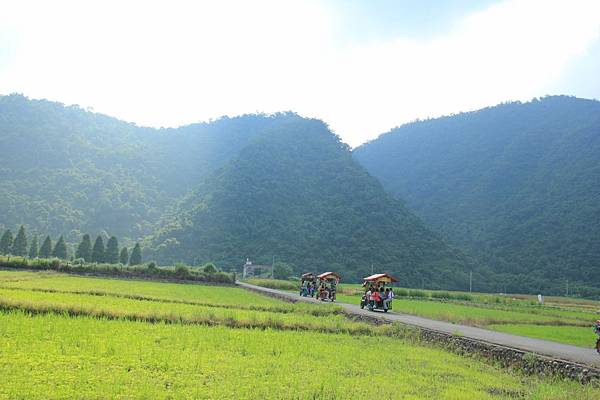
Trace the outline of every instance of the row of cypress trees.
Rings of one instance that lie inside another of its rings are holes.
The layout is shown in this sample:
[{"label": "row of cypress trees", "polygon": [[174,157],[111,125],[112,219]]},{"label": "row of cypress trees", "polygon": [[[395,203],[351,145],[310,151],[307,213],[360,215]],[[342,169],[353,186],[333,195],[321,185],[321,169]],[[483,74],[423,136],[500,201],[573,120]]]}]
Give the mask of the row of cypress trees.
[{"label": "row of cypress trees", "polygon": [[[37,234],[33,235],[29,247],[27,237],[24,226],[21,225],[15,238],[10,229],[7,229],[0,238],[0,254],[11,255],[33,258],[39,257],[44,258],[56,257],[62,259],[67,259],[68,255],[67,246],[62,234],[54,246],[49,235],[47,235],[40,248]],[[75,253],[75,258],[82,259],[86,262],[107,263],[114,264],[119,263],[124,264],[137,265],[142,263],[142,257],[141,246],[137,242],[129,255],[129,252],[126,246],[119,251],[118,239],[114,236],[110,237],[105,248],[103,237],[99,235],[92,246],[90,235],[85,234]]]},{"label": "row of cypress trees", "polygon": [[118,239],[114,236],[109,238],[105,247],[103,237],[98,235],[92,247],[90,235],[85,234],[75,253],[75,257],[90,262],[115,264],[117,263],[133,265],[138,265],[142,263],[142,259],[141,246],[137,242],[129,255],[128,247],[124,247],[119,251]]}]

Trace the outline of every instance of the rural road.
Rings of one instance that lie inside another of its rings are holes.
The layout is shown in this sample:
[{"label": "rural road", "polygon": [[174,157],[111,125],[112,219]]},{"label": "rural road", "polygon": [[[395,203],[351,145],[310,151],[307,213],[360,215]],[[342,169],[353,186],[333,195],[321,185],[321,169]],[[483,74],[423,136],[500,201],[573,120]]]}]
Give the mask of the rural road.
[{"label": "rural road", "polygon": [[[371,316],[375,315],[382,319],[449,334],[459,334],[465,337],[493,344],[534,353],[544,356],[567,361],[573,363],[582,364],[596,368],[600,368],[600,356],[592,347],[594,343],[590,343],[590,348],[585,348],[521,336],[503,333],[464,325],[457,324],[394,312],[385,313],[362,310],[357,304],[335,303],[352,314]],[[269,294],[274,294],[281,297],[286,297],[295,301],[303,301],[311,303],[319,303],[316,299],[301,297],[296,294],[279,290],[261,287],[241,282],[236,283],[241,287]]]}]

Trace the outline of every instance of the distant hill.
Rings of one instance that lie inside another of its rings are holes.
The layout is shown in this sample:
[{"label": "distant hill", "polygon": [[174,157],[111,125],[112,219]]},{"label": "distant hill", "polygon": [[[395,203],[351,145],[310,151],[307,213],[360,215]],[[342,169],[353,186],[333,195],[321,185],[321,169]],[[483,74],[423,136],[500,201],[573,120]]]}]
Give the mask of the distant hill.
[{"label": "distant hill", "polygon": [[320,121],[304,119],[292,113],[278,116],[276,123],[266,129],[220,170],[204,182],[181,206],[182,213],[155,236],[154,245],[158,249],[154,256],[163,262],[183,257],[189,262],[195,259],[212,260],[220,264],[235,265],[247,257],[257,262],[270,262],[273,256],[296,266],[296,272],[315,270],[339,270],[346,280],[356,280],[369,273],[371,264],[375,265],[377,271],[384,270],[397,275],[405,285],[420,286],[423,279],[429,286],[465,289],[468,285],[469,261],[459,252],[448,247],[438,236],[427,229],[403,204],[386,193],[378,182],[353,159],[349,148]]},{"label": "distant hill", "polygon": [[370,272],[370,266],[397,274],[405,284],[416,286],[424,283],[432,287],[465,288],[471,264],[463,254],[449,247],[398,200],[386,194],[380,184],[353,159],[348,148],[320,121],[304,119],[292,113],[241,116],[170,129],[143,128],[103,115],[49,101],[30,100],[20,95],[0,96],[0,148],[4,151],[0,172],[0,228],[26,224],[29,231],[66,235],[68,241],[78,242],[83,232],[95,233],[105,231],[126,241],[145,237],[145,258],[166,262],[186,261],[192,263],[213,261],[224,267],[240,267],[246,256],[257,262],[270,262],[273,258],[295,265],[296,271],[331,269],[340,271],[346,279],[357,279]]},{"label": "distant hill", "polygon": [[499,289],[536,291],[550,288],[563,293],[568,278],[572,289],[586,285],[600,287],[600,102],[556,95],[527,103],[509,103],[473,112],[403,125],[356,149],[353,155],[371,174],[379,179],[387,190],[406,201],[407,205],[430,226],[500,273],[511,274],[497,281]]},{"label": "distant hill", "polygon": [[269,119],[259,115],[247,116],[231,119],[225,118],[209,123],[194,124],[175,129],[157,129],[143,128],[103,115],[86,111],[80,108],[42,100],[30,100],[20,95],[0,96],[0,148],[3,152],[0,167],[0,227],[13,227],[24,222],[33,230],[56,235],[65,233],[70,240],[78,240],[81,232],[95,233],[104,230],[122,238],[129,237],[135,239],[152,232],[159,218],[208,173],[215,170],[239,151],[258,129],[269,123]]}]

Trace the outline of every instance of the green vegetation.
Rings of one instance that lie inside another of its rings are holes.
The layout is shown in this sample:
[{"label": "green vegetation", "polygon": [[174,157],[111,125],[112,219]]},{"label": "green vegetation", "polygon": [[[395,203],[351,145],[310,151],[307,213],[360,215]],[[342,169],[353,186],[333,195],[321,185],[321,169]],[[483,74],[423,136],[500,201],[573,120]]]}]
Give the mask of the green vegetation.
[{"label": "green vegetation", "polygon": [[567,326],[554,326],[536,325],[514,324],[503,324],[501,325],[493,325],[487,326],[491,329],[502,332],[520,335],[574,345],[587,348],[594,347],[597,337],[593,332],[591,326],[587,327]]},{"label": "green vegetation", "polygon": [[84,232],[107,232],[120,238],[123,243],[132,245],[134,241],[152,232],[165,211],[169,211],[181,197],[208,174],[216,170],[248,143],[258,131],[267,128],[274,121],[267,116],[251,115],[183,126],[176,129],[157,129],[143,128],[77,107],[43,100],[32,100],[20,95],[0,96],[0,147],[3,151],[0,173],[0,228],[4,229],[24,224],[33,232],[49,234],[55,238],[64,233],[67,243],[77,243]]},{"label": "green vegetation", "polygon": [[125,266],[121,264],[112,264],[75,262],[71,262],[55,258],[46,258],[28,259],[21,257],[10,257],[0,256],[0,268],[18,268],[40,270],[53,270],[67,273],[84,274],[104,275],[125,278],[181,280],[222,283],[234,283],[234,274],[217,271],[210,273],[194,267],[190,268],[184,265],[178,266],[156,267],[153,262],[146,265],[135,265]]},{"label": "green vegetation", "polygon": [[[600,302],[568,298],[552,297],[546,298],[544,306],[538,305],[536,297],[523,295],[513,296],[487,294],[394,288],[395,298],[392,309],[396,312],[420,316],[433,319],[474,326],[525,336],[559,342],[589,348],[595,345],[595,336],[591,327],[597,316],[597,311],[600,307]],[[364,291],[361,285],[353,284],[339,284],[336,301],[357,304]],[[265,287],[296,292],[300,282],[293,281],[266,279],[249,279],[248,283]]]},{"label": "green vegetation", "polygon": [[[600,297],[600,225],[598,219],[600,208],[597,189],[600,178],[598,159],[600,152],[600,102],[569,97],[559,96],[545,98],[522,104],[517,102],[452,116],[406,124],[356,149],[353,154],[368,171],[380,180],[388,191],[402,198],[426,223],[491,268],[494,273],[475,277],[474,288],[480,291],[564,294],[568,279],[570,294]],[[426,286],[435,287],[436,281],[424,276]],[[420,286],[420,282],[409,280],[405,283],[410,286]]]},{"label": "green vegetation", "polygon": [[14,241],[12,248],[10,252],[17,256],[27,256],[27,238],[25,232],[24,226],[22,224],[18,231],[18,233]]},{"label": "green vegetation", "polygon": [[[80,243],[77,248],[75,256],[76,259],[81,259],[87,262],[91,262],[92,258],[92,249],[91,238],[89,234],[84,234]],[[128,263],[126,259],[123,264]]]},{"label": "green vegetation", "polygon": [[600,390],[590,385],[584,386],[575,382],[528,377],[438,349],[420,345],[411,333],[396,326],[379,327],[345,319],[334,306],[283,303],[238,288],[77,277],[54,273],[0,271],[0,371],[4,384],[0,386],[0,398],[46,398],[61,397],[95,399],[104,398],[265,398],[364,399],[372,395],[374,386],[382,398],[481,399],[590,399],[599,397]]},{"label": "green vegetation", "polygon": [[[45,239],[39,252],[39,257],[48,259],[47,258],[51,257],[52,249],[52,242],[50,237],[48,234]],[[5,254],[7,253],[2,253]]]},{"label": "green vegetation", "polygon": [[38,241],[38,237],[37,235],[33,235],[28,255],[29,258],[34,259],[32,258],[37,258],[39,254]]},{"label": "green vegetation", "polygon": [[260,134],[216,174],[209,177],[181,204],[175,215],[153,238],[152,245],[157,251],[149,256],[164,263],[183,258],[189,264],[195,259],[216,261],[219,265],[240,266],[246,256],[258,264],[270,263],[273,255],[292,266],[297,276],[305,267],[322,265],[341,272],[347,280],[357,280],[366,273],[367,266],[373,263],[393,274],[397,272],[416,282],[423,274],[446,288],[463,287],[468,278],[470,261],[459,252],[447,246],[443,240],[429,230],[397,200],[385,193],[380,184],[353,159],[349,148],[320,121],[302,118],[292,113],[276,116],[277,126]]}]

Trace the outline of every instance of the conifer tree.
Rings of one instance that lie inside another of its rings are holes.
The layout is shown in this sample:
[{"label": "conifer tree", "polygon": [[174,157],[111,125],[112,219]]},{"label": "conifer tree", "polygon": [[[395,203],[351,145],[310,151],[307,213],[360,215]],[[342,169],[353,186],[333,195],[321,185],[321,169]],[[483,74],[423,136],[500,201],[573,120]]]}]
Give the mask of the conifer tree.
[{"label": "conifer tree", "polygon": [[13,242],[13,237],[12,232],[8,228],[4,233],[0,239],[0,254],[2,254],[6,255],[11,254]]},{"label": "conifer tree", "polygon": [[22,224],[19,229],[16,237],[13,243],[12,250],[12,254],[23,257],[27,256],[27,239],[24,227]]},{"label": "conifer tree", "polygon": [[48,258],[51,256],[52,250],[52,241],[49,235],[45,238],[45,239],[39,252],[39,256],[42,258]]},{"label": "conifer tree", "polygon": [[121,264],[125,265],[128,263],[129,257],[128,251],[127,247],[123,247],[120,253],[120,258],[119,256],[120,262]]},{"label": "conifer tree", "polygon": [[130,259],[129,262],[130,265],[138,265],[142,263],[142,257],[141,248],[139,244],[140,243],[136,243],[131,253]]},{"label": "conifer tree", "polygon": [[99,235],[96,239],[93,246],[91,258],[91,262],[100,263],[104,262],[104,255],[105,253],[104,242],[101,236]]},{"label": "conifer tree", "polygon": [[81,243],[78,246],[75,257],[78,259],[82,259],[87,262],[91,262],[92,256],[92,248],[91,239],[89,234],[85,234],[82,239]]},{"label": "conifer tree", "polygon": [[105,257],[104,260],[106,263],[115,264],[119,262],[119,250],[118,241],[116,237],[115,236],[111,236],[108,241],[105,253]]},{"label": "conifer tree", "polygon": [[38,237],[36,233],[32,238],[31,242],[28,256],[30,259],[37,258],[39,253],[38,244]]},{"label": "conifer tree", "polygon": [[54,248],[52,255],[60,259],[67,259],[67,249],[66,244],[62,235],[61,235]]}]

